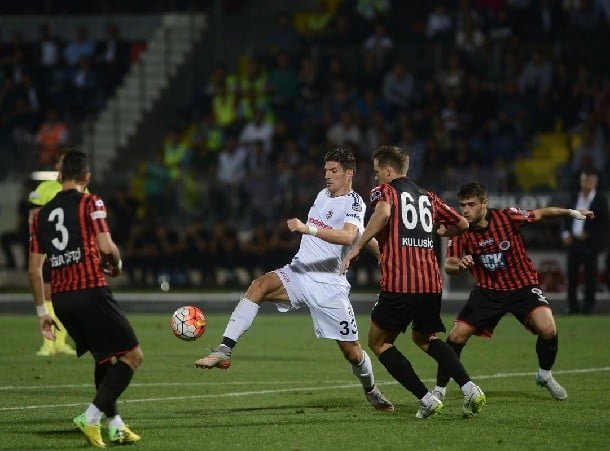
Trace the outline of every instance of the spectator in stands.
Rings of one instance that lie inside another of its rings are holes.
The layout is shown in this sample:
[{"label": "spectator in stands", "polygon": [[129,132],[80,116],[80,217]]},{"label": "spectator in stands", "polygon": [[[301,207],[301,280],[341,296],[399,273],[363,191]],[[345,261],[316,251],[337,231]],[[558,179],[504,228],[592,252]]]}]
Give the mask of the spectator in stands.
[{"label": "spectator in stands", "polygon": [[99,90],[101,86],[100,78],[97,72],[92,66],[91,61],[87,58],[82,58],[77,67],[73,72],[72,81],[74,96],[71,101],[73,110],[76,117],[85,117],[93,112],[97,109],[99,100]]},{"label": "spectator in stands", "polygon": [[381,24],[377,24],[375,27],[374,33],[365,40],[363,46],[364,52],[369,53],[374,56],[375,66],[378,71],[383,71],[387,69],[394,46],[394,42],[388,34],[385,26]]},{"label": "spectator in stands", "polygon": [[289,15],[285,12],[281,12],[277,17],[277,22],[268,39],[268,44],[272,55],[273,54],[286,53],[290,55],[295,55],[301,44],[301,38],[297,31],[294,27]]},{"label": "spectator in stands", "polygon": [[539,51],[533,51],[531,58],[524,67],[519,80],[520,91],[526,95],[535,94],[533,95],[542,96],[547,94],[551,85],[553,73],[552,70],[552,66],[544,59]]},{"label": "spectator in stands", "polygon": [[273,134],[273,124],[264,120],[265,110],[259,107],[256,111],[252,120],[246,123],[246,124],[242,130],[239,139],[240,143],[248,147],[253,145],[258,142],[262,142],[266,154],[270,154]]},{"label": "spectator in stands", "polygon": [[76,30],[74,40],[67,45],[64,50],[64,59],[68,65],[74,67],[78,65],[82,59],[90,59],[94,57],[95,51],[95,46],[92,40],[89,39],[88,35],[88,31],[86,27],[82,26]]},{"label": "spectator in stands", "polygon": [[356,5],[356,11],[365,21],[369,22],[375,21],[379,22],[388,17],[391,10],[391,4],[390,0],[357,0]]},{"label": "spectator in stands", "polygon": [[452,20],[445,7],[440,1],[429,15],[427,24],[426,33],[427,37],[431,39],[440,39],[447,38],[450,36],[453,26]]},{"label": "spectator in stands", "polygon": [[120,81],[123,75],[126,71],[129,65],[129,57],[128,48],[126,42],[121,39],[119,28],[116,24],[111,23],[107,25],[106,33],[106,37],[98,43],[96,51],[96,60],[98,63],[104,79],[105,88],[109,90],[113,89]]},{"label": "spectator in stands", "polygon": [[212,194],[212,199],[214,203],[214,209],[220,217],[227,218],[238,215],[244,194],[244,187],[246,171],[246,164],[248,153],[247,149],[239,144],[236,135],[229,135],[226,140],[223,149],[219,152],[216,179],[217,183]]},{"label": "spectator in stands", "polygon": [[385,76],[383,82],[383,96],[385,100],[394,111],[400,111],[407,107],[413,99],[415,86],[415,80],[412,74],[407,70],[402,62],[395,62],[391,70]]},{"label": "spectator in stands", "polygon": [[285,108],[296,98],[298,86],[297,72],[291,66],[289,56],[284,53],[279,53],[276,59],[276,64],[269,76],[269,86],[272,98],[272,102],[276,107]]},{"label": "spectator in stands", "polygon": [[171,185],[171,179],[169,170],[164,163],[164,151],[161,149],[155,153],[154,158],[145,164],[145,174],[144,191],[147,205],[153,205],[157,207],[157,212],[163,215],[167,214],[169,199],[169,192]]},{"label": "spectator in stands", "polygon": [[215,262],[215,269],[223,270],[226,274],[226,278],[220,281],[217,273],[216,281],[225,286],[235,286],[239,284],[236,269],[243,266],[243,261],[241,247],[238,237],[237,230],[230,224],[226,222],[218,222],[214,227],[209,247],[211,260]]},{"label": "spectator in stands", "polygon": [[237,118],[237,101],[236,94],[227,89],[226,83],[219,81],[214,88],[212,100],[212,107],[216,124],[222,128],[227,129],[233,125]]},{"label": "spectator in stands", "polygon": [[119,186],[113,193],[108,202],[108,207],[109,223],[114,241],[120,246],[125,246],[130,235],[132,226],[136,220],[136,215],[140,206],[140,202],[133,196],[130,193],[126,186]]},{"label": "spectator in stands", "polygon": [[49,110],[47,114],[47,118],[45,122],[41,124],[36,136],[36,141],[39,145],[38,164],[42,167],[54,167],[58,150],[62,146],[68,144],[69,134],[68,127],[58,116],[56,110]]},{"label": "spectator in stands", "polygon": [[362,132],[354,120],[352,111],[344,111],[341,115],[341,119],[329,128],[326,135],[328,142],[336,146],[343,146],[349,143],[354,144],[359,147],[362,143]]},{"label": "spectator in stands", "polygon": [[189,147],[185,140],[181,137],[178,129],[174,127],[166,137],[164,141],[163,154],[163,162],[169,173],[170,179],[174,182],[178,181],[185,171],[190,160],[191,152]]},{"label": "spectator in stands", "polygon": [[573,174],[578,174],[582,171],[592,171],[600,174],[605,169],[607,157],[606,152],[606,146],[604,137],[601,128],[597,127],[593,128],[591,125],[587,124],[582,127],[581,139],[582,144],[574,153],[572,157],[571,168]]},{"label": "spectator in stands", "polygon": [[61,52],[60,44],[55,36],[52,35],[50,27],[48,23],[40,24],[39,31],[39,40],[37,44],[35,60],[37,64],[43,73],[43,80],[49,81],[52,77],[51,73],[57,69],[60,64]]}]

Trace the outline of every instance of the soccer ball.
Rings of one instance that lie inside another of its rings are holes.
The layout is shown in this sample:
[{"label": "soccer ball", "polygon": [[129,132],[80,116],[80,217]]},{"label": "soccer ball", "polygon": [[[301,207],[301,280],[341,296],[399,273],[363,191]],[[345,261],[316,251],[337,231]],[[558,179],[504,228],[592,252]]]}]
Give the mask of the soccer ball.
[{"label": "soccer ball", "polygon": [[178,338],[187,341],[192,341],[198,339],[205,331],[207,327],[207,321],[204,312],[196,306],[184,306],[177,309],[171,316],[170,322],[174,335]]}]

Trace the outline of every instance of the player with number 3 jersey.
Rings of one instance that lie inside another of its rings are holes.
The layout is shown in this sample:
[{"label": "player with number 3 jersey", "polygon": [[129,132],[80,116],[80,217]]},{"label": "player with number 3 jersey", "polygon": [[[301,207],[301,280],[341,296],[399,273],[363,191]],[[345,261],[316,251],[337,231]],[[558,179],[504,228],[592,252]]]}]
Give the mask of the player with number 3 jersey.
[{"label": "player with number 3 jersey", "polygon": [[361,238],[344,260],[342,269],[347,270],[353,261],[370,240],[377,236],[380,250],[381,288],[378,300],[371,313],[371,324],[369,332],[369,345],[390,374],[419,400],[419,409],[416,414],[417,418],[426,418],[441,411],[444,405],[426,387],[413,369],[410,362],[395,346],[395,340],[412,322],[412,339],[423,351],[427,353],[452,375],[462,388],[464,395],[463,414],[470,416],[476,414],[487,400],[479,387],[475,385],[451,348],[436,337],[436,333],[445,331],[440,315],[442,283],[437,259],[434,248],[434,232],[447,237],[462,234],[468,227],[467,221],[454,210],[440,200],[438,196],[420,187],[407,177],[409,158],[407,152],[399,147],[381,146],[373,155],[373,165],[376,177],[381,184],[371,191],[371,203],[374,211]]},{"label": "player with number 3 jersey", "polygon": [[[476,281],[476,287],[471,291],[468,301],[459,314],[446,343],[459,355],[472,334],[491,337],[495,326],[506,313],[511,313],[529,330],[538,336],[536,347],[539,365],[536,381],[538,385],[546,387],[555,399],[562,400],[567,398],[567,392],[552,376],[551,369],[555,361],[558,349],[558,339],[557,330],[551,308],[538,284],[538,275],[532,262],[526,252],[520,232],[522,226],[548,218],[569,217],[581,220],[594,217],[593,212],[586,210],[574,210],[555,207],[527,210],[517,208],[489,209],[486,188],[477,182],[463,185],[457,195],[461,211],[470,224],[469,230],[461,236],[453,238],[448,245],[445,270],[450,275],[470,271]],[[439,367],[437,375],[437,385],[432,393],[443,399],[450,376],[444,369]]]}]

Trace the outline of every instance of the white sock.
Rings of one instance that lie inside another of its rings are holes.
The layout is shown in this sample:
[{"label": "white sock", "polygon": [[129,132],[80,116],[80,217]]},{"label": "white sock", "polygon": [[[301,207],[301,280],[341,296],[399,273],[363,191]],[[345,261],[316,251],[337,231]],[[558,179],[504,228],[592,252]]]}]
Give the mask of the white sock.
[{"label": "white sock", "polygon": [[85,413],[85,417],[88,424],[95,425],[99,425],[102,417],[103,416],[103,412],[97,408],[94,404],[90,404],[86,410]]},{"label": "white sock", "polygon": [[223,336],[231,339],[237,342],[242,335],[250,328],[258,312],[259,308],[258,304],[244,297],[243,297],[235,308],[231,316],[224,332]]},{"label": "white sock", "polygon": [[121,429],[125,426],[125,424],[120,416],[120,415],[117,414],[109,420],[108,424],[109,426],[114,428]]},{"label": "white sock", "polygon": [[365,390],[371,390],[374,386],[375,382],[371,360],[367,353],[362,349],[363,358],[359,364],[351,364],[353,373],[359,380]]},{"label": "white sock", "polygon": [[461,387],[461,389],[464,395],[468,395],[472,393],[472,392],[477,386],[471,381],[469,381]]},{"label": "white sock", "polygon": [[419,401],[425,405],[429,405],[432,401],[432,394],[431,392],[427,392],[425,396],[423,398]]},{"label": "white sock", "polygon": [[434,391],[442,393],[443,396],[445,396],[446,392],[446,387],[442,387],[437,385],[434,389],[433,391]]},{"label": "white sock", "polygon": [[545,381],[551,378],[552,374],[551,370],[544,370],[540,368],[538,370],[538,375],[541,380]]}]

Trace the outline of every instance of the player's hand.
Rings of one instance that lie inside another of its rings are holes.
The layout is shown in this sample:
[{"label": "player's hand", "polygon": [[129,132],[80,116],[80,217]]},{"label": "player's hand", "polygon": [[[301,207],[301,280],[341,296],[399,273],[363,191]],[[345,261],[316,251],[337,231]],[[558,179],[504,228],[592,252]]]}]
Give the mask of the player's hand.
[{"label": "player's hand", "polygon": [[300,219],[296,218],[291,218],[286,221],[288,227],[291,232],[298,232],[304,234],[308,233],[309,229],[308,228]]},{"label": "player's hand", "polygon": [[122,271],[122,262],[120,259],[118,265],[114,265],[110,262],[106,262],[106,263],[103,269],[104,274],[105,274],[111,277],[116,277],[120,275]]},{"label": "player's hand", "polygon": [[[589,210],[578,210],[585,218],[582,219],[594,219],[595,217],[594,212]],[[579,217],[578,219],[580,219]]]},{"label": "player's hand", "polygon": [[54,341],[56,338],[54,333],[53,328],[54,327],[58,328],[57,325],[51,316],[47,314],[40,317],[40,329],[42,336],[46,339]]},{"label": "player's hand", "polygon": [[458,264],[459,269],[465,271],[465,270],[469,270],[471,268],[475,265],[472,255],[464,255],[460,260]]},{"label": "player's hand", "polygon": [[340,272],[341,274],[345,274],[348,270],[353,262],[357,261],[360,252],[359,248],[354,247],[344,258],[341,263],[340,268]]}]

